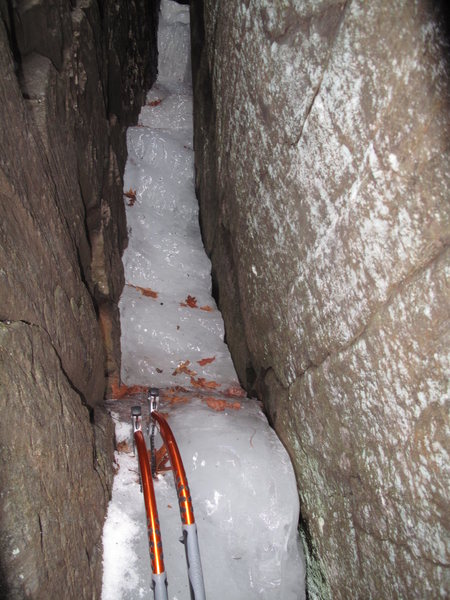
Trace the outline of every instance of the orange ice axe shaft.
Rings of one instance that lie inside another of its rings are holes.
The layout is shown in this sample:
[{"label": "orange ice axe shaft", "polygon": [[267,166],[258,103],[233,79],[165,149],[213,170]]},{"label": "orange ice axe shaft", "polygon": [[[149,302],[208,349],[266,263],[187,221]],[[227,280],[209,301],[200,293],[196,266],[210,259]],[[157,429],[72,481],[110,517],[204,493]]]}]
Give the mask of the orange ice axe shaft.
[{"label": "orange ice axe shaft", "polygon": [[191,497],[185,471],[179,450],[173,433],[165,418],[154,409],[151,413],[152,419],[157,423],[161,436],[167,448],[173,472],[178,498],[183,536],[181,540],[185,545],[191,600],[206,600],[200,556],[197,531]]},{"label": "orange ice axe shaft", "polygon": [[152,568],[152,584],[155,600],[167,600],[167,579],[165,571],[161,536],[155,494],[147,450],[143,434],[141,430],[134,430],[134,439],[138,454],[143,493],[146,512],[149,542],[150,556]]}]

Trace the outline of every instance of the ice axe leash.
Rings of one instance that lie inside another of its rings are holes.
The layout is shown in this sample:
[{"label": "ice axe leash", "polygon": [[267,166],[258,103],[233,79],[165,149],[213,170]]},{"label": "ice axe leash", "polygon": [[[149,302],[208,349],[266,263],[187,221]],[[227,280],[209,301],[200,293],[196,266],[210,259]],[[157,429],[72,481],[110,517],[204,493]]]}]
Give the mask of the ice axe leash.
[{"label": "ice axe leash", "polygon": [[[159,400],[159,389],[150,387],[148,398],[149,402],[149,420],[147,429],[150,439],[150,445],[154,447],[152,424],[156,425],[167,449],[174,477],[177,494],[182,526],[182,534],[180,541],[184,544],[187,566],[191,600],[206,600],[198,540],[197,528],[187,478],[179,450],[173,433],[164,416],[157,412]],[[142,417],[133,421],[134,440],[138,452],[145,506],[147,515],[154,600],[167,600],[167,580],[164,567],[162,543],[152,476],[147,449],[141,427]],[[133,410],[138,407],[132,407],[132,420]],[[144,469],[146,474],[144,478]],[[156,465],[153,474],[156,470]]]}]

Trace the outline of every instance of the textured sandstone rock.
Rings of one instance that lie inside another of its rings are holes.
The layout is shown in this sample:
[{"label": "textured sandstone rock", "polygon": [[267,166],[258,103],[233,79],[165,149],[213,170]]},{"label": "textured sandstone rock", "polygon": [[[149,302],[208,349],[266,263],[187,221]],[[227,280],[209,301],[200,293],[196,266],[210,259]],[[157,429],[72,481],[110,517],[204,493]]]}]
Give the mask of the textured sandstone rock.
[{"label": "textured sandstone rock", "polygon": [[297,473],[310,558],[309,587],[312,597],[357,598],[401,597],[432,598],[443,592],[448,555],[448,522],[444,511],[447,480],[445,442],[448,424],[449,330],[448,278],[450,93],[449,88],[448,47],[438,9],[426,1],[362,2],[309,1],[259,2],[196,0],[192,1],[197,185],[205,244],[212,259],[220,306],[226,323],[227,337],[241,379],[261,393],[277,430],[290,451]]},{"label": "textured sandstone rock", "polygon": [[112,481],[113,427],[100,405],[105,393],[105,374],[116,374],[120,364],[120,333],[117,303],[124,282],[120,257],[127,240],[122,193],[122,175],[126,157],[125,129],[137,116],[145,92],[156,75],[156,27],[158,2],[132,1],[121,3],[85,1],[76,3],[64,0],[0,3],[0,512],[0,597],[14,598],[99,598],[101,578],[101,530]]},{"label": "textured sandstone rock", "polygon": [[[156,33],[158,2],[128,2],[120,11],[115,3],[100,4],[91,0],[72,6],[67,2],[19,2],[12,12],[2,11],[10,34],[10,44],[18,62],[17,70],[22,92],[46,149],[54,184],[59,189],[68,228],[76,247],[83,277],[98,304],[107,305],[107,311],[115,315],[114,328],[119,329],[116,306],[123,284],[122,252],[126,244],[126,227],[122,191],[122,175],[126,158],[125,130],[135,120],[148,88],[156,75]],[[120,362],[120,345],[114,342],[107,363],[116,367]]]},{"label": "textured sandstone rock", "polygon": [[[112,482],[111,463],[113,458],[112,425],[109,418],[105,420],[100,407],[90,413],[60,367],[60,360],[47,333],[40,326],[21,323],[1,324],[0,331],[1,388],[0,409],[1,464],[0,475],[1,500],[0,505],[1,529],[0,546],[3,582],[2,598],[99,598],[101,586],[101,535],[105,508]],[[90,419],[99,419],[99,425],[93,425]]]},{"label": "textured sandstone rock", "polygon": [[[2,82],[0,106],[2,127],[0,176],[1,186],[1,226],[2,243],[0,248],[1,280],[1,320],[26,322],[42,327],[48,334],[61,360],[61,365],[74,385],[86,398],[86,402],[92,405],[102,398],[104,385],[102,345],[99,338],[94,306],[87,288],[83,285],[77,255],[77,229],[83,217],[82,206],[79,200],[80,213],[77,220],[69,220],[75,208],[70,201],[73,197],[61,195],[66,189],[57,188],[55,182],[63,180],[63,174],[57,172],[55,178],[46,161],[46,154],[32,117],[22,99],[17,79],[12,69],[7,69],[8,49],[2,46]],[[64,210],[64,201],[68,201],[68,215]]]}]

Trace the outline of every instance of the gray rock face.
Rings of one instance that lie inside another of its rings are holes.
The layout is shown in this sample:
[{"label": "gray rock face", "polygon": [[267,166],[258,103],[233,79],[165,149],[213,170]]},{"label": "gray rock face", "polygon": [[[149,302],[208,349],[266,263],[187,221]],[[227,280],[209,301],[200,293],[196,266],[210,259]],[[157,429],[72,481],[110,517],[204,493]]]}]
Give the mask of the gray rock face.
[{"label": "gray rock face", "polygon": [[101,581],[101,529],[112,482],[113,428],[101,405],[105,390],[105,375],[116,375],[120,363],[118,301],[123,284],[121,254],[127,241],[122,192],[122,175],[126,156],[125,129],[135,120],[146,91],[156,76],[156,31],[158,3],[141,0],[121,3],[53,1],[0,3],[0,425],[0,596],[11,598],[99,598]]},{"label": "gray rock face", "polygon": [[448,47],[440,14],[434,4],[422,0],[369,3],[321,1],[295,2],[192,0],[195,111],[196,182],[205,244],[211,259],[229,344],[242,382],[262,396],[276,430],[288,448],[297,473],[309,562],[309,591],[312,598],[432,598],[444,594],[448,562],[448,522],[445,511],[448,470],[449,291],[448,286],[450,101]]}]

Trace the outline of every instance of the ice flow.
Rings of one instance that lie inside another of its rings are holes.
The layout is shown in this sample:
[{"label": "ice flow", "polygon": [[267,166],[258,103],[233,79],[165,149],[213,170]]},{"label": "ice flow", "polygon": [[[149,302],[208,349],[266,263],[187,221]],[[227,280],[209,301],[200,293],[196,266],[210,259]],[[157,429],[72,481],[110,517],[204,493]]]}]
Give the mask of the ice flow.
[{"label": "ice flow", "polygon": [[[159,76],[142,110],[138,126],[128,129],[128,159],[125,175],[125,190],[137,191],[126,203],[129,243],[124,259],[126,284],[120,303],[122,334],[122,378],[125,383],[158,386],[166,389],[160,410],[166,414],[181,450],[194,504],[207,597],[212,600],[300,600],[304,598],[304,565],[297,533],[299,509],[295,480],[289,457],[265,417],[257,401],[237,397],[240,389],[224,337],[223,321],[211,295],[210,263],[203,249],[198,221],[198,205],[195,197],[192,138],[192,94],[190,81],[189,8],[168,0],[162,0],[159,34]],[[128,418],[131,402],[115,402],[116,439],[122,451],[115,454],[118,465],[103,535],[104,557],[103,600],[151,598],[149,558],[144,505],[137,478],[137,461],[131,452],[131,433]],[[189,594],[183,547],[178,541],[181,530],[173,477],[169,472],[155,481],[170,600],[188,600]],[[176,370],[183,362],[187,367]]]}]

